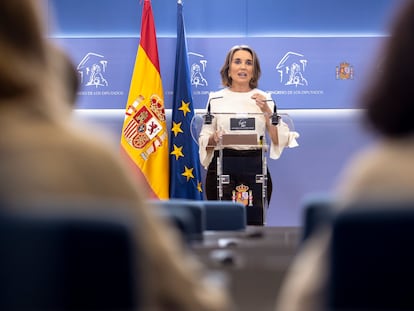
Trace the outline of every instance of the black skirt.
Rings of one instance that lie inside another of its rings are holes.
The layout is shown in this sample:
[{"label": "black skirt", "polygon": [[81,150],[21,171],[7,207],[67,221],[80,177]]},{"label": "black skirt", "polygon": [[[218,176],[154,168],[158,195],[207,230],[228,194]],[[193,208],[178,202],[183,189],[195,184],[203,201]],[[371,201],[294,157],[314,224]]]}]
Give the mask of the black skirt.
[{"label": "black skirt", "polygon": [[[239,192],[248,187],[253,198],[250,200],[250,204],[258,207],[263,205],[262,197],[263,193],[263,185],[260,183],[256,183],[256,174],[261,174],[263,170],[262,165],[262,150],[245,150],[223,149],[223,174],[231,176],[229,184],[223,184],[223,200],[234,200],[235,196],[241,196],[243,195]],[[219,156],[219,151],[215,150],[213,159],[208,167],[206,178],[206,196],[208,200],[218,200],[218,194],[217,167],[217,159]],[[267,178],[266,207],[270,201],[272,193],[272,180],[268,168],[267,171]],[[246,205],[249,205],[249,198],[248,200]]]}]

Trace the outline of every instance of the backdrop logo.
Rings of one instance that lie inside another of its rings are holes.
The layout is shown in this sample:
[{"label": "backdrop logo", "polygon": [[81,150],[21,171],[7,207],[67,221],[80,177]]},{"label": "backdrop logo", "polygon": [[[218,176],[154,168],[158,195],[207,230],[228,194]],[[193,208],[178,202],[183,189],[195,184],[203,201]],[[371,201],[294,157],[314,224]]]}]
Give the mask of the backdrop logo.
[{"label": "backdrop logo", "polygon": [[354,71],[353,66],[346,62],[342,62],[339,66],[336,66],[336,79],[339,80],[346,80],[353,79],[354,77]]},{"label": "backdrop logo", "polygon": [[86,55],[78,65],[77,68],[80,76],[81,84],[88,87],[94,86],[95,88],[108,86],[108,82],[106,78],[105,79],[108,62],[104,56],[99,54],[90,52]]},{"label": "backdrop logo", "polygon": [[208,86],[208,82],[205,78],[204,76],[206,69],[207,65],[207,61],[204,57],[203,55],[197,53],[191,52],[187,53],[190,57],[191,62],[190,69],[191,85],[197,87],[201,86],[203,87]]},{"label": "backdrop logo", "polygon": [[305,76],[306,67],[308,62],[304,57],[304,55],[298,53],[292,52],[287,52],[284,56],[279,62],[276,67],[280,75],[280,82],[286,85],[293,85],[297,87],[300,86],[307,86],[308,82]]}]

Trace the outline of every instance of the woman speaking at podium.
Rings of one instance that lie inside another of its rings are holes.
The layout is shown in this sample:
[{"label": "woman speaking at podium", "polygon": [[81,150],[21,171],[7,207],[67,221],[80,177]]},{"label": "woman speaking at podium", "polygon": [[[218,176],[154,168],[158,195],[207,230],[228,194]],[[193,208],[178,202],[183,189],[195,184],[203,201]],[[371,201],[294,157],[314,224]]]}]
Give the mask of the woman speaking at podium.
[{"label": "woman speaking at podium", "polygon": [[[260,63],[256,53],[251,47],[244,45],[231,47],[220,71],[223,89],[210,93],[207,105],[207,113],[199,138],[199,154],[201,164],[207,169],[206,186],[206,195],[208,200],[214,200],[218,198],[217,163],[217,158],[219,154],[220,144],[223,143],[223,158],[228,157],[232,159],[243,158],[243,166],[237,168],[242,173],[249,174],[249,165],[253,162],[258,162],[259,168],[262,158],[262,147],[263,139],[268,137],[270,146],[269,155],[270,159],[278,159],[284,147],[294,147],[298,145],[296,139],[300,134],[290,131],[286,123],[282,121],[276,112],[276,107],[270,95],[257,88],[261,72]],[[255,144],[233,144],[224,147],[224,143],[221,139],[227,134],[256,134],[257,138]],[[248,205],[252,205],[248,197],[251,193],[245,188],[252,186],[243,184],[243,178],[231,186],[235,189],[230,189],[232,201],[242,201]],[[270,174],[267,174],[267,204],[270,200],[272,186]],[[236,189],[237,187],[245,193],[240,194]],[[238,161],[230,161],[234,164]]]}]

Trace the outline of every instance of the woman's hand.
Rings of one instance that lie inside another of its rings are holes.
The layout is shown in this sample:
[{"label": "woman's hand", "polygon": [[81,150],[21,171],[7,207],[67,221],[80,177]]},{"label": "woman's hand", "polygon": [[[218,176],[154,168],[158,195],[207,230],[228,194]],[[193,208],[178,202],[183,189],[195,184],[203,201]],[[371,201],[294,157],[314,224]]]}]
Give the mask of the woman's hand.
[{"label": "woman's hand", "polygon": [[216,144],[219,142],[222,136],[222,131],[217,131],[213,134],[213,138]]},{"label": "woman's hand", "polygon": [[256,104],[263,113],[266,113],[271,114],[272,112],[267,103],[267,99],[264,95],[257,93],[255,93],[250,97],[256,101]]},{"label": "woman's hand", "polygon": [[209,144],[210,146],[214,146],[218,144],[223,134],[223,132],[222,130],[218,130],[216,131],[210,136],[209,140]]}]

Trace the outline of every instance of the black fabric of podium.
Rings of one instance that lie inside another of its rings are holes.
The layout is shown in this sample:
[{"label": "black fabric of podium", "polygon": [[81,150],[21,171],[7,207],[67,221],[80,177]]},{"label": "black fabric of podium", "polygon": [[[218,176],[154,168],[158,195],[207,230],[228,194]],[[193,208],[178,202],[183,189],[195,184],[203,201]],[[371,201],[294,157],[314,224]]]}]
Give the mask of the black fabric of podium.
[{"label": "black fabric of podium", "polygon": [[[249,190],[252,190],[253,198],[252,206],[246,205],[247,217],[247,225],[264,225],[262,193],[263,189],[261,183],[256,183],[256,174],[262,174],[262,150],[243,150],[223,149],[223,160],[222,164],[223,170],[223,175],[230,175],[230,184],[223,184],[223,195],[222,200],[232,200],[233,191],[238,186],[242,184],[249,187]],[[206,179],[206,195],[208,200],[215,200],[219,199],[218,194],[217,165],[217,159],[219,155],[219,151],[215,151],[213,159],[208,168]],[[264,203],[267,207],[271,197],[272,187],[272,182],[269,172],[267,172],[268,181],[267,184],[267,202]]]}]

